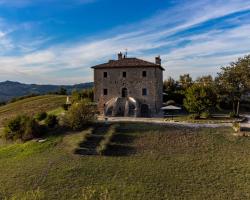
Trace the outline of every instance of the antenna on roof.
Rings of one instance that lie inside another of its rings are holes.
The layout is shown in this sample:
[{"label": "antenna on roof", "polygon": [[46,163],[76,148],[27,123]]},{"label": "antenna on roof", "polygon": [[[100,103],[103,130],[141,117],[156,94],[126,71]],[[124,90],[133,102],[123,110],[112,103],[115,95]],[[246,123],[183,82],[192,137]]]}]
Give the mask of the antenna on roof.
[{"label": "antenna on roof", "polygon": [[128,53],[128,49],[126,47],[125,52],[125,53],[124,57],[127,58]]}]

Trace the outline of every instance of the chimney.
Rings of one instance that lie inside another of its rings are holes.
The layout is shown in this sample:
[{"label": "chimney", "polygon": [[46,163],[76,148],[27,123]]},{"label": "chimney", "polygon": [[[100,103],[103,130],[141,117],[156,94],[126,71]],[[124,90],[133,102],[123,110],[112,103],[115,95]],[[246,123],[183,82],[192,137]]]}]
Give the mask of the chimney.
[{"label": "chimney", "polygon": [[155,58],[155,62],[157,65],[161,65],[161,60],[160,56],[158,56]]},{"label": "chimney", "polygon": [[122,60],[123,59],[123,55],[120,51],[120,53],[118,53],[118,60]]}]

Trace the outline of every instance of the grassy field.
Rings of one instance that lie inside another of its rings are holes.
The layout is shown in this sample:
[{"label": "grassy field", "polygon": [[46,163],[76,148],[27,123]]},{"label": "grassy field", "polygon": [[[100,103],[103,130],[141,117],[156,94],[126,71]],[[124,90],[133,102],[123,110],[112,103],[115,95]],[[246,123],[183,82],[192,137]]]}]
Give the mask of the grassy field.
[{"label": "grassy field", "polygon": [[115,199],[133,200],[184,199],[250,199],[250,139],[245,137],[233,137],[230,129],[225,128],[209,129],[203,129],[179,128],[167,125],[163,126],[137,123],[122,123],[116,125],[115,133],[109,146],[109,156],[98,156],[95,151],[100,141],[105,137],[111,126],[99,124],[88,128],[84,131],[51,136],[46,142],[40,143],[33,141],[23,144],[10,144],[0,147],[0,199],[56,199],[65,200],[74,199],[79,200],[100,199],[104,200]]},{"label": "grassy field", "polygon": [[50,111],[56,109],[66,102],[66,98],[65,96],[53,95],[43,95],[45,96],[40,96],[29,98],[12,103],[8,104],[5,106],[0,107],[0,130],[5,121],[14,116],[18,114],[26,114],[33,115],[41,111]]}]

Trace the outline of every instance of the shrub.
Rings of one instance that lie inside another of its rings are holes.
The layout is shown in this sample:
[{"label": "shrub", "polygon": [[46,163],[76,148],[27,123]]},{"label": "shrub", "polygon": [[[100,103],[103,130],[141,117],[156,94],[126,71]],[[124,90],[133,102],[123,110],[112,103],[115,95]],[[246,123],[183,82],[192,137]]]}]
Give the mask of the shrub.
[{"label": "shrub", "polygon": [[45,120],[45,125],[50,128],[54,128],[58,125],[58,121],[57,116],[53,115],[48,115],[46,119]]},{"label": "shrub", "polygon": [[240,132],[241,126],[240,128],[240,123],[238,122],[234,122],[232,125],[233,130],[236,132]]},{"label": "shrub", "polygon": [[6,105],[6,102],[0,102],[0,107]]},{"label": "shrub", "polygon": [[62,107],[65,111],[68,111],[70,107],[70,104],[63,104]]},{"label": "shrub", "polygon": [[25,126],[25,128],[24,132],[22,136],[22,140],[25,141],[27,141],[37,137],[40,137],[41,135],[40,129],[41,130],[39,125],[36,121],[35,119],[30,118],[26,121]]},{"label": "shrub", "polygon": [[200,115],[198,114],[190,114],[189,117],[189,119],[194,120],[201,118],[200,117]]},{"label": "shrub", "polygon": [[202,115],[200,117],[204,119],[207,119],[211,117],[211,116],[210,112],[206,111],[200,114]]},{"label": "shrub", "polygon": [[46,119],[47,115],[47,113],[45,112],[42,112],[38,113],[35,117],[35,119],[39,120],[37,121],[41,121],[45,119]]},{"label": "shrub", "polygon": [[229,115],[230,118],[236,118],[237,117],[236,113],[232,112],[230,112]]},{"label": "shrub", "polygon": [[32,118],[28,116],[22,115],[24,116],[18,116],[8,121],[4,128],[4,133],[3,135],[6,140],[16,140],[21,139],[19,140],[25,141],[41,136],[41,133],[39,124]]},{"label": "shrub", "polygon": [[92,123],[96,118],[96,108],[89,103],[91,102],[85,101],[81,101],[80,103],[76,103],[71,106],[69,110],[66,114],[65,119],[65,125],[73,129],[74,130],[78,130],[83,128],[88,124]]}]

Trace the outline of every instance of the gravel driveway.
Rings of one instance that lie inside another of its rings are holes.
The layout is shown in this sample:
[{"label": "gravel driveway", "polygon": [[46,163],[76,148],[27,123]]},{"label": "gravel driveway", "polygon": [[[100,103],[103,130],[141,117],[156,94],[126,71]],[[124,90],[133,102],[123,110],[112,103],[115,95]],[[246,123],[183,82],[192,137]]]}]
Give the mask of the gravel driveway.
[{"label": "gravel driveway", "polygon": [[250,128],[250,115],[245,115],[245,116],[248,120],[240,125],[242,126],[240,127]]},{"label": "gravel driveway", "polygon": [[[188,127],[195,128],[206,127],[211,128],[226,127],[230,127],[231,125],[231,123],[227,123],[209,124],[194,123],[184,122],[178,122],[164,121],[164,119],[162,118],[141,118],[123,117],[108,117],[108,121],[111,122],[142,122],[149,123],[162,124],[166,124],[178,126]],[[100,116],[99,121],[105,121],[103,117],[101,117]]]}]

